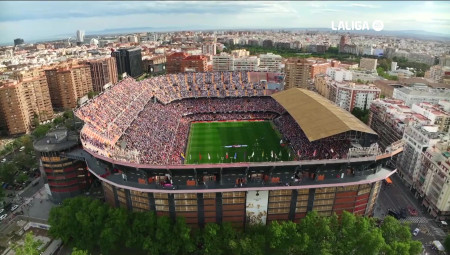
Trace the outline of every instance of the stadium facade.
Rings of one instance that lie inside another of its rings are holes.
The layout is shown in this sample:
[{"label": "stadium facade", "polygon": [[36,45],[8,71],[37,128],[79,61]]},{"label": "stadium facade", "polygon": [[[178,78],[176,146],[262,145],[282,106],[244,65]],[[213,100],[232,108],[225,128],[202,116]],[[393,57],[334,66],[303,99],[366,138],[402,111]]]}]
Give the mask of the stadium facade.
[{"label": "stadium facade", "polygon": [[60,202],[66,198],[72,197],[84,193],[92,182],[92,175],[88,171],[84,160],[80,160],[69,158],[64,156],[66,152],[72,151],[80,147],[80,142],[78,134],[75,132],[69,132],[68,130],[60,128],[47,133],[46,136],[38,140],[34,144],[34,148],[39,156],[42,170],[45,181],[44,185],[47,191],[51,196],[52,200],[56,202]]},{"label": "stadium facade", "polygon": [[[402,151],[402,142],[397,142],[389,146],[382,153],[376,144],[377,134],[353,116],[313,92],[297,88],[280,92],[269,90],[268,84],[279,75],[271,73],[227,72],[217,73],[191,73],[166,75],[139,82],[129,79],[119,83],[80,107],[75,113],[85,124],[80,135],[82,147],[64,152],[65,157],[85,162],[88,169],[102,184],[106,202],[113,206],[126,208],[135,211],[154,211],[159,215],[166,215],[172,218],[183,216],[189,224],[201,226],[210,222],[230,222],[237,226],[259,223],[265,224],[275,220],[291,220],[297,222],[313,209],[323,215],[340,214],[345,210],[360,215],[372,215],[382,181],[397,171],[388,166],[391,158]],[[296,156],[292,161],[221,163],[213,164],[182,164],[188,140],[185,134],[189,129],[189,122],[199,119],[203,120],[262,119],[273,121]],[[163,117],[167,121],[157,130],[152,129]],[[158,144],[159,136],[171,138],[170,142]],[[236,100],[247,100],[236,107]],[[148,134],[142,131],[142,126],[149,128]],[[138,132],[138,143],[132,132]],[[156,114],[147,116],[149,109]],[[127,100],[119,97],[124,94],[128,96]],[[125,100],[126,107],[121,107]],[[123,108],[123,112],[116,111]]]}]

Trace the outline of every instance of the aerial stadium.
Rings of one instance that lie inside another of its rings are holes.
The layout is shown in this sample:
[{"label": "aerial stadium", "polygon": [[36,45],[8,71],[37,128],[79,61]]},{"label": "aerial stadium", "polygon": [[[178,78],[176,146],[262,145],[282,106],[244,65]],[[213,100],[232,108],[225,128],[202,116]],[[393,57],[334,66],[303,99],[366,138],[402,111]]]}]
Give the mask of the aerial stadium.
[{"label": "aerial stadium", "polygon": [[[201,226],[209,222],[230,222],[237,226],[258,223],[265,224],[275,220],[290,220],[298,222],[309,211],[315,210],[321,215],[341,214],[345,210],[360,215],[371,216],[383,180],[397,171],[390,167],[389,159],[403,150],[401,142],[396,142],[382,152],[377,145],[377,134],[366,125],[350,114],[314,92],[296,88],[281,91],[282,78],[275,73],[243,72],[208,72],[171,74],[138,81],[126,78],[76,109],[75,115],[85,123],[79,136],[82,145],[59,152],[58,157],[84,162],[89,173],[101,182],[106,202],[113,206],[126,208],[135,211],[154,211],[158,214],[172,217],[183,216],[189,224]],[[65,193],[61,187],[66,183],[69,196],[81,188],[74,181],[78,177],[58,183],[58,192]],[[54,173],[54,168],[43,165],[46,174]],[[56,185],[48,186],[53,194]]]}]

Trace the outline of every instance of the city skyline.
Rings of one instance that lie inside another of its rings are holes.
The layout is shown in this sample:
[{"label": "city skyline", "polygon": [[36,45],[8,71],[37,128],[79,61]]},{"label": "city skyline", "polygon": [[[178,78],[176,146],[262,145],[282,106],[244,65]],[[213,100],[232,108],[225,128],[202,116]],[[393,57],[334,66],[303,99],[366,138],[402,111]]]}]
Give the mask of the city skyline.
[{"label": "city skyline", "polygon": [[150,27],[158,30],[172,28],[179,28],[179,30],[205,29],[258,29],[295,28],[331,28],[332,22],[336,23],[340,21],[366,21],[370,23],[375,20],[381,20],[384,24],[384,31],[407,30],[420,30],[450,36],[450,2],[381,2],[377,1],[365,2],[218,2],[181,2],[51,2],[14,2],[6,1],[0,3],[1,10],[0,23],[1,44],[11,44],[15,38],[24,38],[25,42],[48,39],[67,39],[66,35],[71,34],[75,37],[76,29],[85,30],[87,35],[113,29],[123,29],[137,27]]}]

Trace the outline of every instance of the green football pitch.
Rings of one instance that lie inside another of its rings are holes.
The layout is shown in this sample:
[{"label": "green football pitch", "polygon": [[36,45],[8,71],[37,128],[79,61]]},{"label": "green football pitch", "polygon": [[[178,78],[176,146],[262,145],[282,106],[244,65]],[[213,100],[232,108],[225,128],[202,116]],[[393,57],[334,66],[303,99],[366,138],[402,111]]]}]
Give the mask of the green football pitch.
[{"label": "green football pitch", "polygon": [[248,162],[287,161],[288,161],[294,156],[287,145],[280,143],[281,138],[279,133],[270,121],[234,121],[232,122],[200,122],[191,124],[188,144],[185,156],[185,164],[200,164],[223,163]]}]

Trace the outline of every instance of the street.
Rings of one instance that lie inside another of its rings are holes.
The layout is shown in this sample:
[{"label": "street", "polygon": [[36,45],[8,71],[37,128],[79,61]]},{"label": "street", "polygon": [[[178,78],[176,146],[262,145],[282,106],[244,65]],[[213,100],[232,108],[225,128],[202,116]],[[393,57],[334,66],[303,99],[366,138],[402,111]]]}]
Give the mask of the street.
[{"label": "street", "polygon": [[375,207],[374,217],[383,219],[387,214],[388,209],[392,209],[398,212],[401,208],[405,208],[408,206],[413,206],[419,214],[416,216],[407,215],[406,219],[400,219],[401,222],[406,222],[410,224],[411,233],[416,228],[421,229],[418,235],[413,237],[414,240],[421,241],[424,245],[428,254],[438,254],[431,249],[430,243],[435,240],[439,240],[442,244],[446,234],[441,228],[440,229],[434,219],[428,214],[423,206],[418,203],[418,201],[398,176],[396,173],[391,177],[393,184],[391,185],[383,184],[377,203]]},{"label": "street", "polygon": [[1,222],[0,232],[3,232],[9,225],[15,221],[15,217],[14,213],[23,212],[23,216],[46,221],[48,217],[50,210],[55,204],[50,201],[45,191],[44,183],[41,177],[39,181],[39,184],[34,186],[31,184],[21,192],[17,193],[18,196],[14,196],[14,199],[11,201],[13,205],[16,204],[20,206],[12,212],[9,210],[4,212],[8,214],[6,219]]}]

